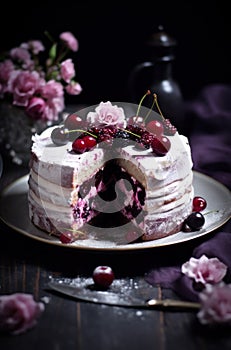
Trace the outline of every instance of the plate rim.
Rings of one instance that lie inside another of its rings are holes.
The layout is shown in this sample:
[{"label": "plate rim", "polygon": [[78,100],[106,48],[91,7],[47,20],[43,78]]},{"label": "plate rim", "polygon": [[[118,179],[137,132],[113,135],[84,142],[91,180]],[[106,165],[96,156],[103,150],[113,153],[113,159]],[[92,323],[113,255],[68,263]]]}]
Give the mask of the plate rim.
[{"label": "plate rim", "polygon": [[[76,241],[70,244],[64,244],[59,241],[57,237],[53,236],[37,227],[31,222],[31,226],[37,230],[44,234],[44,237],[40,237],[35,234],[27,232],[26,230],[16,226],[8,221],[2,217],[1,206],[0,207],[0,220],[7,226],[17,232],[31,239],[48,244],[55,246],[72,249],[86,250],[119,252],[128,251],[137,251],[158,248],[163,247],[167,247],[187,242],[192,240],[197,239],[210,233],[221,227],[231,219],[231,213],[221,221],[217,225],[206,231],[197,231],[196,235],[185,237],[185,239],[181,238],[177,239],[177,234],[179,233],[169,236],[175,236],[176,240],[169,242],[161,242],[165,238],[149,241],[145,241],[137,243],[132,243],[117,245],[115,244],[111,246],[90,246],[77,244]],[[228,187],[212,177],[196,170],[193,170],[193,174],[195,174],[196,178],[200,178],[205,181],[212,183],[216,186],[219,186],[222,191],[231,197],[231,192]],[[2,200],[12,188],[16,186],[21,182],[25,184],[29,177],[29,173],[16,179],[11,183],[5,187],[3,191],[0,194],[0,205]],[[161,243],[157,244],[159,240]],[[165,237],[166,239],[169,237]]]}]

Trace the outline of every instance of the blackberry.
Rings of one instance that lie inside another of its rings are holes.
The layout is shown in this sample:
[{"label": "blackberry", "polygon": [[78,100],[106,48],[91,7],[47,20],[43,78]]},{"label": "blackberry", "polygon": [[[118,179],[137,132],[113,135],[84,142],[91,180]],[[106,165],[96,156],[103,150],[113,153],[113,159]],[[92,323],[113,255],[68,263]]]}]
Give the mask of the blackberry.
[{"label": "blackberry", "polygon": [[103,142],[104,142],[104,146],[105,145],[111,146],[113,142],[113,138],[115,133],[115,127],[111,126],[106,126],[108,127],[104,127],[100,128],[97,137],[98,135],[98,140],[97,138],[98,143]]},{"label": "blackberry", "polygon": [[119,130],[121,129],[117,130],[114,136],[113,145],[115,147],[123,147],[128,145],[130,140],[131,140],[131,134],[127,132],[125,131],[127,130]]},{"label": "blackberry", "polygon": [[170,136],[176,135],[174,134],[177,132],[177,128],[173,125],[171,123],[169,119],[166,119],[162,121],[164,128],[164,134]]},{"label": "blackberry", "polygon": [[127,124],[126,131],[127,129],[130,133],[130,138],[135,141],[138,141],[145,131],[145,129],[139,125],[135,124],[129,124],[128,126]]},{"label": "blackberry", "polygon": [[147,131],[144,131],[140,140],[138,141],[147,149],[149,149],[153,140],[154,136],[153,134]]}]

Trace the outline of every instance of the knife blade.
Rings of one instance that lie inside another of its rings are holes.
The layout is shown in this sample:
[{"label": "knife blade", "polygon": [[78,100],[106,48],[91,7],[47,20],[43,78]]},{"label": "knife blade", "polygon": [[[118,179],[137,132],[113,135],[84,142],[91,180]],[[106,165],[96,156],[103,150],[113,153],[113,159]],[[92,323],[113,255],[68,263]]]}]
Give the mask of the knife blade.
[{"label": "knife blade", "polygon": [[97,289],[90,279],[82,279],[79,278],[75,279],[51,279],[48,283],[48,288],[61,294],[75,299],[75,300],[107,305],[130,308],[166,310],[178,311],[189,310],[199,310],[200,304],[198,303],[172,299],[161,299],[153,298],[154,288],[145,282],[138,279],[126,279],[117,281],[112,288],[112,285],[109,289],[103,290]]}]

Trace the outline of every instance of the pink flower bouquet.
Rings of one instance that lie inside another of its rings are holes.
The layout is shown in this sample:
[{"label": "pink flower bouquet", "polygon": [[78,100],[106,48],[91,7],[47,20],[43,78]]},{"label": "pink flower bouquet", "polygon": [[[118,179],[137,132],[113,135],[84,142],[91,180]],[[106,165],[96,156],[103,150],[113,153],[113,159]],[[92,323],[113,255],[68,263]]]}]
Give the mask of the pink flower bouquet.
[{"label": "pink flower bouquet", "polygon": [[77,95],[81,93],[82,89],[81,85],[75,79],[76,74],[74,64],[71,58],[65,58],[68,52],[76,52],[79,47],[78,41],[71,32],[64,32],[60,34],[58,43],[53,40],[48,33],[46,33],[51,43],[48,57],[43,64],[41,54],[45,49],[43,43],[37,40],[32,40],[22,44],[18,47],[12,49],[1,57],[0,62],[0,99],[5,100],[9,100],[12,105],[23,108],[30,117],[36,120],[49,121],[53,122],[58,120],[59,113],[63,111],[65,106],[64,98],[66,93],[70,95]]}]

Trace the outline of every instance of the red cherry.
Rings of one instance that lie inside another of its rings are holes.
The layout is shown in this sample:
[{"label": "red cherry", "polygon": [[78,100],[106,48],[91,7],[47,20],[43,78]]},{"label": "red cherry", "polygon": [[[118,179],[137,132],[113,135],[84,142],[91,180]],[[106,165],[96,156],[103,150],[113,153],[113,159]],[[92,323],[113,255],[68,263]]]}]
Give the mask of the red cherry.
[{"label": "red cherry", "polygon": [[146,126],[146,130],[153,134],[157,136],[163,135],[164,130],[164,126],[163,125],[160,121],[156,120],[153,120],[149,122]]},{"label": "red cherry", "polygon": [[64,121],[64,126],[69,130],[73,130],[86,128],[87,123],[78,115],[74,113],[69,115],[68,115]]},{"label": "red cherry", "polygon": [[108,288],[112,283],[114,279],[114,273],[111,267],[107,266],[97,266],[94,270],[92,275],[94,283],[96,284],[96,286],[104,289]]},{"label": "red cherry", "polygon": [[165,136],[161,135],[163,136],[156,137],[155,136],[151,142],[151,146],[154,153],[159,156],[163,156],[166,155],[169,150],[171,146],[170,139]]},{"label": "red cherry", "polygon": [[145,125],[143,117],[137,116],[132,116],[128,119],[127,124],[130,125],[134,125],[132,124],[138,125],[144,127]]},{"label": "red cherry", "polygon": [[59,238],[60,240],[63,244],[67,244],[73,242],[74,240],[73,234],[71,232],[67,231],[68,232],[63,232],[61,233]]},{"label": "red cherry", "polygon": [[72,150],[76,153],[84,153],[87,149],[84,139],[80,138],[77,138],[72,144]]},{"label": "red cherry", "polygon": [[206,200],[202,197],[198,196],[195,196],[193,199],[193,211],[198,212],[199,212],[205,209],[207,205],[207,204]]},{"label": "red cherry", "polygon": [[85,147],[86,145],[87,150],[89,150],[95,147],[97,143],[96,137],[95,139],[93,136],[88,135],[83,137],[83,141],[85,142]]}]

